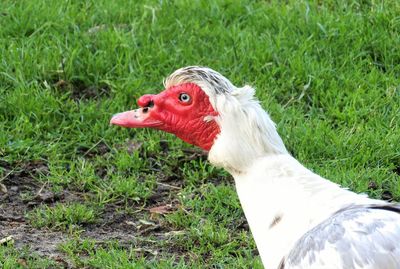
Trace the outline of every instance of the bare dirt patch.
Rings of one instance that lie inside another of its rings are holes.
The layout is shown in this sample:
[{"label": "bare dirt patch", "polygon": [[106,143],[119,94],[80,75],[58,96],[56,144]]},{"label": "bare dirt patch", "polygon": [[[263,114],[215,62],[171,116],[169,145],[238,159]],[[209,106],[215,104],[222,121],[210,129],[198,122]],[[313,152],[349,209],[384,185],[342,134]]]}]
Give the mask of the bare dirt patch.
[{"label": "bare dirt patch", "polygon": [[43,184],[41,186],[34,178],[40,174],[44,174],[48,173],[48,169],[43,161],[35,161],[28,163],[24,163],[20,164],[16,163],[10,164],[3,161],[1,165],[3,173],[2,182],[0,182],[4,188],[0,196],[0,221],[4,221],[8,220],[24,222],[24,213],[28,208],[41,200],[57,199],[54,195],[52,197],[44,191]]},{"label": "bare dirt patch", "polygon": [[83,146],[79,146],[76,150],[77,155],[79,155],[89,159],[99,155],[103,155],[110,152],[111,151],[111,147],[102,139],[101,139],[92,146],[90,147]]},{"label": "bare dirt patch", "polygon": [[[55,260],[61,267],[73,269],[74,265],[60,249],[60,244],[65,243],[72,239],[69,233],[45,228],[39,229],[33,228],[25,217],[26,213],[39,206],[45,204],[51,207],[57,203],[84,202],[84,194],[66,189],[58,193],[53,192],[50,186],[37,180],[38,175],[48,173],[48,168],[44,161],[34,161],[20,164],[12,163],[12,164],[2,161],[1,166],[3,191],[0,195],[0,239],[12,236],[16,248],[29,247],[31,251],[47,258]],[[107,204],[95,224],[90,224],[79,227],[81,239],[87,238],[94,240],[99,247],[110,241],[117,241],[120,247],[133,248],[137,250],[138,256],[155,256],[159,251],[152,240],[147,237],[153,236],[162,240],[173,230],[164,222],[163,215],[173,211],[179,206],[178,201],[171,198],[171,192],[178,192],[183,183],[179,178],[161,177],[164,181],[159,184],[154,193],[145,203],[140,205],[134,202],[122,204]],[[99,142],[93,149],[84,149],[89,157],[109,151],[108,147]],[[166,213],[153,208],[158,208],[166,208]]]},{"label": "bare dirt patch", "polygon": [[400,165],[398,165],[393,171],[394,173],[400,176]]},{"label": "bare dirt patch", "polygon": [[[26,213],[42,205],[47,205],[51,207],[58,203],[83,202],[87,200],[89,194],[79,192],[65,188],[60,192],[54,192],[49,184],[41,182],[38,178],[42,175],[48,175],[49,171],[45,161],[40,160],[23,163],[8,163],[4,161],[0,161],[1,183],[5,189],[0,194],[0,240],[12,235],[15,248],[29,247],[31,251],[57,262],[63,268],[74,268],[74,264],[60,248],[62,244],[72,240],[80,240],[87,239],[94,240],[97,247],[106,247],[111,242],[117,242],[120,248],[134,249],[139,257],[157,258],[163,253],[168,256],[174,255],[177,260],[181,258],[190,259],[190,253],[173,243],[172,237],[184,234],[184,231],[178,231],[167,222],[164,216],[182,208],[178,199],[178,193],[185,187],[184,176],[178,167],[172,169],[177,172],[172,175],[165,175],[156,161],[156,156],[147,156],[148,160],[154,158],[154,164],[150,161],[149,168],[157,172],[157,186],[145,201],[119,201],[107,204],[102,208],[100,214],[95,223],[82,225],[78,227],[80,239],[68,232],[45,228],[39,229],[33,227],[25,217]],[[92,146],[78,148],[79,153],[90,159],[98,155],[103,155],[113,150],[103,141],[99,141]],[[206,160],[208,154],[196,149],[184,149],[184,155],[178,158],[177,166],[193,160]],[[123,146],[128,149],[130,153],[141,150],[141,144],[132,140],[127,140]],[[233,226],[238,229],[249,229],[245,220],[239,220]],[[163,140],[161,144],[162,150],[161,154],[169,155],[169,144]],[[215,177],[211,181],[217,184],[227,179]],[[166,243],[160,249],[160,242]],[[85,253],[76,253],[80,256],[85,256]],[[99,171],[101,175],[108,171]]]},{"label": "bare dirt patch", "polygon": [[75,195],[66,191],[57,194],[51,191],[46,185],[41,183],[35,179],[39,174],[44,174],[48,173],[48,168],[44,161],[35,161],[24,163],[9,163],[2,161],[1,165],[3,172],[2,183],[5,188],[0,195],[0,239],[11,236],[16,248],[28,247],[34,252],[40,255],[53,259],[59,263],[65,263],[69,267],[68,263],[66,263],[62,253],[58,249],[58,245],[66,240],[66,236],[60,232],[43,229],[36,229],[31,226],[25,218],[25,213],[29,211],[36,206],[44,203],[51,204],[57,201],[75,199]]},{"label": "bare dirt patch", "polygon": [[80,79],[68,80],[59,78],[57,79],[51,79],[51,85],[58,91],[62,93],[69,92],[70,94],[70,98],[76,101],[85,100],[98,99],[104,97],[109,97],[111,94],[111,87],[104,83],[96,84],[98,85],[90,84]]}]

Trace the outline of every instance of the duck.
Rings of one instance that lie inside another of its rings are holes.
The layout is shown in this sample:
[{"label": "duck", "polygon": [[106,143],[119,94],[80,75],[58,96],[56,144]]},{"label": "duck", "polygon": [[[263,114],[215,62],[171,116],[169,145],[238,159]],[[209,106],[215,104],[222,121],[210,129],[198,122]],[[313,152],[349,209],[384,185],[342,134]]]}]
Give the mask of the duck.
[{"label": "duck", "polygon": [[137,102],[139,108],[116,114],[111,119],[110,124],[130,128],[152,128],[173,134],[184,141],[208,152],[208,160],[211,164],[224,169],[232,175],[237,193],[264,267],[269,269],[316,268],[320,269],[345,268],[391,269],[400,268],[400,204],[370,198],[364,194],[358,194],[320,176],[304,166],[289,153],[277,131],[275,124],[255,96],[255,89],[248,85],[237,87],[227,78],[211,68],[200,66],[188,66],[176,70],[164,80],[164,90],[157,94],[147,94],[140,97]]}]

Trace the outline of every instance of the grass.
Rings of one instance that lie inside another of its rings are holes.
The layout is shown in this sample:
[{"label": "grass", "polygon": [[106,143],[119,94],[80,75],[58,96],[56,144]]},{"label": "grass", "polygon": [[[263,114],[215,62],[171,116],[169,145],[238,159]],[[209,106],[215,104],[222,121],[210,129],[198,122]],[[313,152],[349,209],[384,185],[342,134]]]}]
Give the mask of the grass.
[{"label": "grass", "polygon": [[11,269],[34,268],[52,268],[57,265],[56,262],[48,259],[45,259],[34,253],[31,253],[30,249],[25,248],[21,251],[14,248],[12,244],[7,244],[7,245],[0,247],[0,264],[3,269]]},{"label": "grass", "polygon": [[[258,97],[276,122],[280,133],[290,152],[304,164],[318,173],[357,192],[363,192],[380,199],[400,200],[400,51],[400,4],[396,1],[240,1],[236,0],[190,1],[107,1],[3,0],[0,4],[0,184],[9,192],[0,194],[0,238],[13,234],[15,243],[0,246],[0,268],[50,268],[67,266],[79,268],[262,268],[230,177],[227,173],[208,164],[202,154],[170,135],[150,130],[124,130],[108,125],[111,114],[131,108],[140,95],[161,90],[163,78],[177,68],[193,64],[209,66],[227,76],[236,85],[250,84],[256,87]],[[54,242],[47,236],[48,230],[64,239]],[[50,254],[41,240],[56,245]],[[12,223],[18,223],[26,230],[22,233]]]},{"label": "grass", "polygon": [[27,216],[30,223],[33,227],[39,228],[46,227],[65,230],[67,228],[73,228],[73,225],[81,225],[93,223],[95,219],[95,214],[94,209],[82,204],[77,203],[68,205],[58,203],[53,208],[46,205],[35,209],[30,212]]}]

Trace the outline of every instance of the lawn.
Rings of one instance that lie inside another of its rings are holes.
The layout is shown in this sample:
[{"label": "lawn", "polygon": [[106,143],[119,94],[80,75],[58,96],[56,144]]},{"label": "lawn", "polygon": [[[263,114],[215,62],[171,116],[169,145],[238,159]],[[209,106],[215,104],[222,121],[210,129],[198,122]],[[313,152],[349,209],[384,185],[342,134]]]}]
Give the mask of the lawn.
[{"label": "lawn", "polygon": [[233,180],[226,172],[208,164],[206,154],[168,134],[148,129],[122,129],[108,124],[112,114],[134,107],[141,94],[158,92],[163,89],[162,80],[175,69],[189,65],[209,66],[225,75],[236,85],[250,84],[256,87],[258,98],[277,124],[279,132],[291,153],[313,171],[356,192],[364,192],[375,198],[400,201],[400,1],[345,1],[338,0],[316,1],[218,1],[112,1],[2,0],[0,4],[0,241],[0,268],[263,268],[235,191]]}]

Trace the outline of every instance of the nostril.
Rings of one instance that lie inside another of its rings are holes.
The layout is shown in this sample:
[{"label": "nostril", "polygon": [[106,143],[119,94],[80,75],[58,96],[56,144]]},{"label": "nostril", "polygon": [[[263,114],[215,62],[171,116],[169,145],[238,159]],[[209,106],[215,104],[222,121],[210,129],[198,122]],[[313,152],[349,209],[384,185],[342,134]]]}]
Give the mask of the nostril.
[{"label": "nostril", "polygon": [[153,100],[153,98],[156,96],[151,94],[147,94],[145,95],[144,95],[139,98],[137,102],[140,107],[152,107],[154,105]]},{"label": "nostril", "polygon": [[154,102],[151,100],[143,107],[142,112],[143,113],[147,113],[151,107],[152,108],[154,106]]}]

